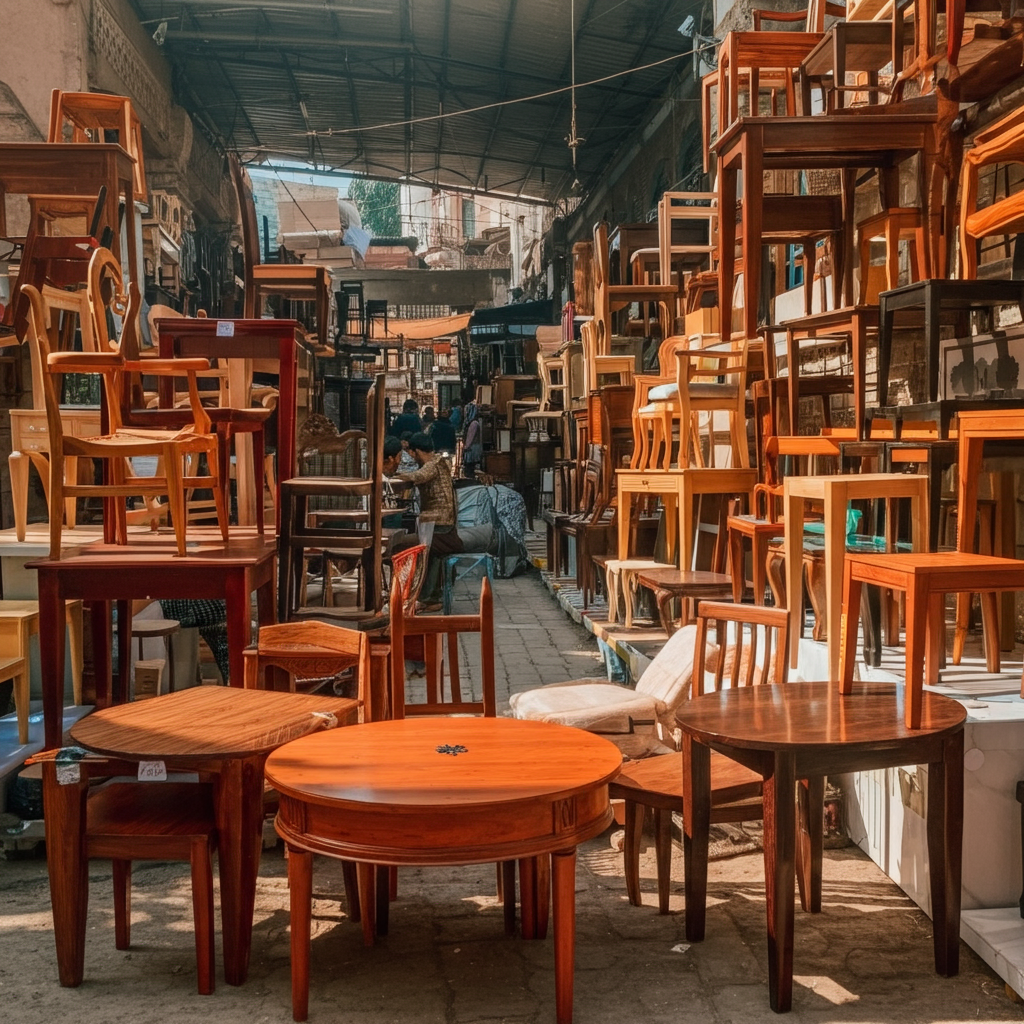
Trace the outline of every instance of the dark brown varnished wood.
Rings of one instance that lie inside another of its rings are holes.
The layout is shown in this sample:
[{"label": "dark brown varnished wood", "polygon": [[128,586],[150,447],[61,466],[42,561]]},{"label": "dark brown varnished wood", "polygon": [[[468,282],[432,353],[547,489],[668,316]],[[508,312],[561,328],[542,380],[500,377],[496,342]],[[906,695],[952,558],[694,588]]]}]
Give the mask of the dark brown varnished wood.
[{"label": "dark brown varnished wood", "polygon": [[[44,744],[51,749],[60,746],[62,733],[62,685],[55,682],[64,678],[64,647],[65,599],[81,599],[92,602],[93,610],[108,602],[148,598],[209,598],[226,600],[231,683],[241,688],[243,680],[243,651],[249,645],[251,631],[250,600],[255,591],[260,624],[272,622],[276,548],[273,540],[234,532],[225,544],[215,530],[191,530],[188,553],[178,558],[173,540],[161,534],[138,535],[130,549],[96,542],[67,550],[59,561],[36,561],[27,566],[38,571],[41,663],[43,683]],[[98,694],[101,706],[110,700],[110,628],[92,630]]]},{"label": "dark brown varnished wood", "polygon": [[963,727],[967,712],[960,704],[929,692],[923,695],[920,729],[906,726],[903,688],[888,684],[856,684],[847,696],[833,683],[790,683],[785,686],[744,688],[711,693],[687,702],[676,716],[685,740],[683,755],[689,767],[684,798],[684,847],[686,855],[686,932],[692,942],[704,938],[707,877],[707,837],[711,806],[710,757],[712,749],[744,764],[764,778],[764,846],[769,965],[769,1002],[776,1013],[791,1007],[793,931],[792,893],[796,866],[794,780],[915,763],[929,765],[928,834],[936,972],[948,977],[958,972],[963,814]]},{"label": "dark brown varnished wood", "polygon": [[[610,742],[592,734],[561,726],[510,719],[468,718],[413,718],[367,724],[286,744],[268,758],[266,776],[282,797],[276,827],[290,847],[359,862],[364,939],[372,942],[375,865],[458,864],[519,860],[522,888],[546,889],[546,864],[550,856],[554,912],[557,1021],[564,1024],[572,1020],[572,983],[575,847],[609,825],[608,784],[621,767],[621,753]],[[291,928],[307,927],[293,966],[293,1016],[303,1020],[308,1003],[308,918],[300,916]],[[524,898],[524,938],[546,926],[547,900]]]}]

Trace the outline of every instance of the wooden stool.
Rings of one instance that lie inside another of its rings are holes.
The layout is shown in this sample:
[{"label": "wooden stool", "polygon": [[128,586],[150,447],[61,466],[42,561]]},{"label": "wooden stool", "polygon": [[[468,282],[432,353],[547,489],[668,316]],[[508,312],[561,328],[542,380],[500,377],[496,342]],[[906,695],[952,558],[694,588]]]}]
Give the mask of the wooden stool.
[{"label": "wooden stool", "polygon": [[679,628],[670,612],[670,603],[673,598],[680,598],[683,603],[681,610],[681,625],[690,622],[690,616],[684,601],[717,600],[731,600],[733,592],[732,578],[727,574],[704,571],[687,571],[671,567],[639,570],[636,575],[637,583],[654,591],[660,621],[663,629],[670,636]]},{"label": "wooden stool", "polygon": [[875,554],[847,553],[845,561],[842,608],[842,633],[840,653],[840,686],[842,694],[852,691],[860,596],[863,582],[904,592],[906,596],[906,726],[912,729],[921,728],[922,688],[925,681],[930,685],[937,683],[944,622],[944,596],[949,593],[977,592],[981,593],[987,671],[999,672],[999,647],[995,592],[1024,590],[1024,561],[962,552],[943,553]]},{"label": "wooden stool", "polygon": [[[3,681],[9,678],[14,680],[14,697],[18,726],[19,744],[26,744],[28,740],[29,694],[29,638],[39,632],[39,608],[36,600],[0,600],[0,658],[22,661],[24,665],[22,672],[15,672],[8,668],[9,674],[2,677]],[[82,601],[66,601],[66,620],[70,636],[70,649],[74,699],[76,706],[82,702],[83,642]]]},{"label": "wooden stool", "polygon": [[746,584],[744,571],[743,540],[750,539],[752,550],[753,596],[755,605],[764,604],[769,542],[783,536],[784,524],[748,515],[728,516],[727,522],[728,534],[729,569],[733,584],[733,601],[740,602],[743,598]]},{"label": "wooden stool", "polygon": [[168,692],[174,692],[175,684],[173,646],[170,638],[181,630],[179,621],[171,619],[141,619],[133,617],[131,625],[131,632],[132,638],[138,638],[138,660],[142,661],[144,657],[143,648],[143,639],[156,638],[164,638],[166,643],[168,676]]},{"label": "wooden stool", "polygon": [[619,597],[623,597],[624,609],[624,624],[626,629],[631,629],[635,607],[634,600],[637,583],[636,575],[639,570],[676,567],[650,559],[617,559],[600,555],[594,557],[594,562],[605,570],[609,622],[618,622]]}]

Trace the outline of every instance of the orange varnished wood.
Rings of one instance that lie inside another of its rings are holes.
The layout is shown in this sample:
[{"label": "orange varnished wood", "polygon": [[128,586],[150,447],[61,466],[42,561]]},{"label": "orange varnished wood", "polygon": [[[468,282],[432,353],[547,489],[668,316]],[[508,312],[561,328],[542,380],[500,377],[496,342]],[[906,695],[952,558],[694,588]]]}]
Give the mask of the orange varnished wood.
[{"label": "orange varnished wood", "polygon": [[[364,937],[373,941],[373,864],[462,864],[520,859],[524,885],[531,884],[532,872],[550,854],[554,912],[557,1022],[571,1022],[574,936],[575,846],[601,832],[611,821],[607,787],[621,767],[621,754],[611,742],[583,731],[550,724],[488,717],[402,719],[368,724],[295,741],[274,752],[267,761],[267,778],[282,796],[276,827],[290,848],[359,861]],[[308,1003],[309,895],[308,860],[301,856],[289,870],[294,900],[304,904],[292,921],[293,1018],[305,1019]],[[525,930],[536,927],[541,900],[524,900]]]},{"label": "orange varnished wood", "polygon": [[998,626],[994,596],[996,592],[1024,590],[1024,560],[957,552],[905,553],[878,555],[848,554],[844,572],[842,614],[842,639],[840,653],[840,690],[848,693],[853,685],[861,586],[865,583],[903,592],[906,596],[906,725],[915,730],[921,722],[923,684],[937,684],[944,624],[941,597],[948,593],[981,593],[987,668],[990,672],[999,672]]},{"label": "orange varnished wood", "polygon": [[[336,722],[343,723],[357,712],[355,700],[213,686],[180,691],[141,702],[101,709],[74,725],[71,738],[80,745],[110,756],[135,761],[162,760],[167,767],[212,773],[218,833],[225,977],[228,984],[241,984],[247,975],[263,819],[263,766],[268,752],[279,744]],[[83,849],[71,839],[48,849],[51,879],[57,876],[65,880],[65,891],[75,892]],[[48,823],[61,837],[81,828],[81,812],[62,799],[47,809]],[[75,946],[72,933],[80,930],[79,946],[84,946],[85,910],[56,923],[58,948],[63,941]]]},{"label": "orange varnished wood", "polygon": [[796,779],[917,763],[928,765],[928,836],[935,966],[941,976],[958,974],[963,815],[963,727],[967,712],[960,704],[932,693],[924,693],[921,729],[910,730],[904,722],[903,689],[889,684],[858,684],[850,695],[841,695],[834,683],[792,683],[782,686],[731,689],[704,695],[687,702],[676,716],[683,733],[683,759],[688,769],[684,786],[684,839],[686,882],[686,935],[691,942],[704,938],[707,882],[708,831],[711,812],[711,749],[743,764],[763,777],[765,878],[768,927],[769,1000],[772,1009],[781,1013],[791,1008],[793,971],[793,895],[796,854],[796,805],[792,797]]}]

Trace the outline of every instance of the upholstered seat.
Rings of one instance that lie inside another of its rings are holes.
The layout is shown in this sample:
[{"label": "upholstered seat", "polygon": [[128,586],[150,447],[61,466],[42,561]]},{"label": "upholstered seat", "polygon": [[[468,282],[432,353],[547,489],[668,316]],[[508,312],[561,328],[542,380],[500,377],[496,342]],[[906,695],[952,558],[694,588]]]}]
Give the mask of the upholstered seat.
[{"label": "upholstered seat", "polygon": [[691,625],[681,629],[672,636],[641,676],[634,689],[593,678],[588,678],[552,684],[512,695],[510,703],[514,717],[572,726],[607,735],[629,757],[674,750],[675,711],[688,696],[691,682],[697,626]]}]

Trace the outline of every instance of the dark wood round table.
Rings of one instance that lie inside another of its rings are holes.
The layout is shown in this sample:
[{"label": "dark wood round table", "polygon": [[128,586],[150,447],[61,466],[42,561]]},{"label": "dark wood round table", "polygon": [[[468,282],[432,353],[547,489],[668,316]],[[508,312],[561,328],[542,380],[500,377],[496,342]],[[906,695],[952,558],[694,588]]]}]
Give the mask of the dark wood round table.
[{"label": "dark wood round table", "polygon": [[[671,636],[679,626],[670,612],[670,601],[677,597],[683,600],[731,600],[733,596],[733,581],[731,575],[701,570],[681,570],[674,567],[642,569],[635,574],[637,582],[653,591],[659,616],[663,629]],[[686,609],[682,608],[682,622],[687,622]]]},{"label": "dark wood round table", "polygon": [[604,830],[612,820],[607,785],[621,767],[621,752],[609,741],[578,729],[509,718],[412,718],[353,726],[289,743],[270,755],[265,775],[281,796],[277,827],[289,850],[293,1019],[307,1019],[313,852],[357,862],[363,934],[371,942],[374,933],[375,865],[456,865],[550,857],[554,926],[556,1013],[558,1024],[572,1020],[576,846]]},{"label": "dark wood round table", "polygon": [[[711,804],[709,755],[715,749],[763,776],[765,886],[767,910],[770,1006],[777,1012],[789,1011],[792,1001],[794,898],[797,820],[794,794],[797,779],[914,764],[928,764],[927,831],[936,972],[947,977],[958,974],[963,822],[963,728],[967,713],[961,704],[930,692],[923,695],[920,729],[905,726],[904,686],[889,684],[856,684],[849,695],[839,693],[839,683],[789,683],[719,691],[691,699],[676,716],[683,733],[683,782],[686,938],[694,942],[704,938],[707,882],[708,834]],[[821,815],[812,820],[801,807],[808,828],[822,828]]]}]

